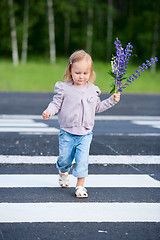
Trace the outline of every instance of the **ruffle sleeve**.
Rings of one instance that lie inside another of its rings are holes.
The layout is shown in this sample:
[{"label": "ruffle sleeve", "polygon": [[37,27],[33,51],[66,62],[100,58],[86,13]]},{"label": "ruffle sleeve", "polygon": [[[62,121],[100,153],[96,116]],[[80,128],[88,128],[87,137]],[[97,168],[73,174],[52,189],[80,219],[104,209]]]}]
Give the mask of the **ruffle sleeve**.
[{"label": "ruffle sleeve", "polygon": [[97,102],[95,112],[98,113],[105,111],[115,105],[113,97],[111,96],[108,98],[102,101],[100,100],[99,96],[101,93],[100,89],[96,86],[94,86],[98,89],[96,90],[97,94]]},{"label": "ruffle sleeve", "polygon": [[54,115],[59,112],[59,111],[61,108],[62,103],[64,98],[64,83],[59,81],[59,82],[56,83],[54,89],[54,94],[53,99],[49,104],[46,110],[52,115]]},{"label": "ruffle sleeve", "polygon": [[94,86],[97,96],[100,96],[101,92],[98,86]]}]

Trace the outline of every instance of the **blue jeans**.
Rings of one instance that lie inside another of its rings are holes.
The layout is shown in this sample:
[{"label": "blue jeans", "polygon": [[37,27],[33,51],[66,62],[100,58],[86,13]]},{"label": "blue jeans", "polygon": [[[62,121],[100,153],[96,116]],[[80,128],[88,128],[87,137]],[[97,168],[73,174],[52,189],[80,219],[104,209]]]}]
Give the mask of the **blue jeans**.
[{"label": "blue jeans", "polygon": [[73,176],[80,178],[86,177],[88,174],[88,165],[89,151],[92,138],[92,132],[89,133],[85,135],[75,135],[67,132],[63,130],[60,130],[59,137],[59,156],[57,162],[56,167],[63,172],[69,172],[70,169],[72,165],[73,160],[75,157],[76,166],[73,170]]}]

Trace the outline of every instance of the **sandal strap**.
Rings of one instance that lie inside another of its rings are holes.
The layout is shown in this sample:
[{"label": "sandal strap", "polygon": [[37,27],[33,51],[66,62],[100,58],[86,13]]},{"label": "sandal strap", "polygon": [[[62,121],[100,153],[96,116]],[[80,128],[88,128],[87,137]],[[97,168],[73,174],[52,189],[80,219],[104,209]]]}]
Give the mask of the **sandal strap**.
[{"label": "sandal strap", "polygon": [[[77,197],[84,197],[88,197],[87,190],[87,189],[82,186],[77,186],[75,190],[75,193]],[[79,195],[80,195],[81,196],[79,196]]]},{"label": "sandal strap", "polygon": [[79,191],[78,190],[87,192],[87,189],[84,187],[80,185],[76,187],[75,191]]},{"label": "sandal strap", "polygon": [[68,174],[68,172],[61,172],[59,169],[59,174],[61,174],[63,176],[67,176]]},{"label": "sandal strap", "polygon": [[64,173],[59,170],[59,185],[62,187],[68,187],[69,185],[69,179],[68,172],[64,172]]}]

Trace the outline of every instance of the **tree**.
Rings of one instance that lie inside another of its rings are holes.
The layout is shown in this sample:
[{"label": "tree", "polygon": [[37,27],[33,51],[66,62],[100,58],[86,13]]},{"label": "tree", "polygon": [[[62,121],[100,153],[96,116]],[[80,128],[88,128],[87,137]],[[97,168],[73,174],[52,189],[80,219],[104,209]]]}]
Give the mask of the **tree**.
[{"label": "tree", "polygon": [[21,61],[24,65],[26,63],[27,57],[28,41],[28,31],[29,15],[29,0],[25,0],[24,11],[23,29],[23,33],[22,46],[22,50]]},{"label": "tree", "polygon": [[49,33],[49,37],[50,53],[50,63],[55,63],[56,61],[56,52],[55,39],[55,35],[54,20],[53,4],[52,0],[47,0],[48,13],[48,17]]},{"label": "tree", "polygon": [[91,54],[92,52],[92,46],[93,30],[93,5],[89,3],[88,12],[88,19],[87,28],[87,32],[86,47],[86,51]]},{"label": "tree", "polygon": [[65,54],[68,55],[69,51],[70,34],[70,20],[71,22],[70,17],[70,11],[71,10],[67,9],[65,11],[65,15],[64,19],[65,17],[64,30],[64,44]]},{"label": "tree", "polygon": [[[158,12],[155,16],[154,31],[153,36],[152,51],[152,56],[153,58],[157,56],[158,52],[157,54],[158,47],[159,37],[159,14]],[[155,72],[156,70],[156,64],[152,64],[151,69],[152,72]]]},{"label": "tree", "polygon": [[[53,0],[31,0],[0,0],[0,51],[0,56],[4,58],[12,55],[14,65],[18,65],[18,47],[22,48],[21,57],[21,61],[25,63],[27,60],[27,55],[33,56],[46,57],[50,54],[50,59],[51,63],[55,62],[56,55],[67,56],[77,49],[83,48],[95,58],[103,60],[110,60],[111,55],[115,50],[113,43],[117,36],[125,46],[130,41],[134,47],[134,53],[137,54],[139,62],[152,56],[160,56],[160,49],[159,45],[160,33],[159,0],[140,0],[87,0]],[[132,58],[133,63],[136,58]]]},{"label": "tree", "polygon": [[107,0],[108,2],[108,14],[107,29],[107,60],[109,60],[111,56],[112,47],[113,33],[113,17],[112,13],[113,9],[113,0]]},{"label": "tree", "polygon": [[19,64],[18,48],[17,41],[16,26],[14,14],[13,4],[13,0],[8,0],[9,8],[9,15],[10,21],[11,33],[11,37],[12,53],[12,57],[13,63],[15,66]]}]

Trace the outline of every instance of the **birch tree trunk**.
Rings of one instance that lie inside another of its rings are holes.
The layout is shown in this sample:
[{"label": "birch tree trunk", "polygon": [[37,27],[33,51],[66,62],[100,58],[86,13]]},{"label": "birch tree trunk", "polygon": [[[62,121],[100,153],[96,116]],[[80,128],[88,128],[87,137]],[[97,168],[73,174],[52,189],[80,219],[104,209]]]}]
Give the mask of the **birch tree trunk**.
[{"label": "birch tree trunk", "polygon": [[48,13],[48,17],[49,31],[49,38],[50,54],[50,63],[55,63],[56,61],[56,54],[55,39],[55,35],[54,20],[53,4],[52,0],[47,0]]},{"label": "birch tree trunk", "polygon": [[87,32],[87,39],[86,46],[86,50],[90,55],[92,52],[92,45],[93,29],[93,8],[91,5],[88,10],[88,17]]},{"label": "birch tree trunk", "polygon": [[21,63],[25,64],[27,60],[27,56],[28,42],[28,31],[29,15],[29,0],[25,0],[24,11],[23,29],[23,35],[22,44],[22,48]]},{"label": "birch tree trunk", "polygon": [[65,54],[68,55],[69,51],[70,34],[70,14],[69,10],[66,9],[65,12],[65,22],[64,26],[65,24],[64,35],[64,40]]},{"label": "birch tree trunk", "polygon": [[8,0],[9,8],[9,16],[10,20],[11,34],[11,38],[12,54],[12,59],[13,63],[15,66],[19,64],[18,48],[17,41],[16,26],[14,14],[13,5],[13,0]]},{"label": "birch tree trunk", "polygon": [[112,44],[113,32],[113,17],[112,13],[113,5],[113,0],[107,0],[108,4],[108,16],[107,31],[107,59],[108,61],[111,57]]},{"label": "birch tree trunk", "polygon": [[[153,58],[156,57],[157,53],[158,46],[159,36],[159,14],[157,14],[155,18],[154,31],[153,37],[152,52],[152,56]],[[157,63],[151,65],[151,72],[154,72],[152,73],[156,72],[156,64]]]},{"label": "birch tree trunk", "polygon": [[104,35],[103,26],[104,28],[104,16],[101,6],[98,5],[97,7],[98,9],[97,8],[98,12],[98,37],[99,41],[103,41]]}]

